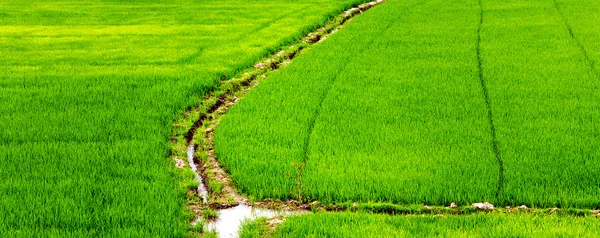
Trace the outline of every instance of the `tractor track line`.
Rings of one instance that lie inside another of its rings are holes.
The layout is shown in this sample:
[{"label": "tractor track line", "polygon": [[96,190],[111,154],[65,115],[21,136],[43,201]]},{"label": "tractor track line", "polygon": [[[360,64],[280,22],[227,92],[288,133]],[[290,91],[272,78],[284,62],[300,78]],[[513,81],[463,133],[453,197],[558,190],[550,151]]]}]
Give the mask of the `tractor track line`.
[{"label": "tractor track line", "polygon": [[[314,133],[314,127],[319,116],[322,108],[323,103],[328,96],[331,90],[337,81],[340,74],[339,73],[345,71],[351,61],[348,59],[346,59],[346,63],[341,69],[333,78],[329,83],[326,89],[321,96],[317,107],[309,124],[308,131],[308,135],[304,143],[304,157],[302,162],[303,168],[307,164],[310,152],[310,142]],[[386,27],[379,32],[381,32],[380,36],[386,34],[392,27],[396,23],[397,22],[393,21],[388,23]],[[375,37],[365,46],[371,46],[379,39]],[[425,3],[425,1],[422,1],[410,7],[412,8],[419,6]],[[302,174],[298,180],[298,181],[302,181]],[[362,52],[368,52],[371,51],[367,49]],[[399,15],[398,19],[401,17]]]},{"label": "tractor track line", "polygon": [[594,63],[590,58],[587,51],[580,41],[575,35],[571,26],[570,26],[563,13],[558,6],[557,0],[553,0],[554,6],[557,12],[564,24],[568,31],[570,36],[580,50],[584,58],[585,63],[590,67],[592,73],[595,75],[596,79],[600,79],[600,72],[599,72],[595,69],[595,65]]},{"label": "tractor track line", "polygon": [[487,115],[490,126],[490,130],[492,141],[492,145],[494,153],[497,163],[499,167],[499,173],[498,184],[496,194],[497,199],[502,193],[502,190],[504,186],[504,168],[502,158],[496,133],[495,124],[493,119],[493,115],[487,86],[484,77],[483,72],[481,48],[481,32],[483,24],[483,7],[482,0],[478,0],[479,12],[479,21],[477,31],[477,43],[476,48],[478,64],[478,69],[479,79],[482,89],[482,91],[487,111]]}]

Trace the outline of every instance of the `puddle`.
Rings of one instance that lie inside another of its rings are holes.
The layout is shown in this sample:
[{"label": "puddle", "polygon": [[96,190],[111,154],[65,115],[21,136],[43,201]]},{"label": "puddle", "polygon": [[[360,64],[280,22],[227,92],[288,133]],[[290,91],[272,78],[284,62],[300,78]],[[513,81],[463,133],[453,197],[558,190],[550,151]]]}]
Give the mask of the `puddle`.
[{"label": "puddle", "polygon": [[197,166],[194,161],[195,148],[194,145],[190,145],[187,149],[187,156],[188,162],[191,168],[196,174],[195,181],[199,182],[198,191],[199,194],[203,201],[203,203],[207,203],[208,201],[207,195],[208,193],[206,188],[203,183],[202,178],[199,174],[200,174],[200,172],[197,168]]},{"label": "puddle", "polygon": [[[243,204],[241,204],[234,207],[218,210],[218,217],[213,221],[206,222],[205,229],[208,231],[212,231],[217,232],[218,237],[227,238],[234,238],[239,236],[239,230],[241,225],[244,220],[253,220],[257,218],[272,218],[276,216],[306,213],[307,211],[296,210],[296,211],[277,210],[264,208],[258,208]],[[198,192],[199,195],[205,204],[208,203],[207,190],[202,181],[202,178],[199,174],[198,165],[194,163],[195,148],[194,144],[187,147],[187,157],[189,165],[196,174],[195,181],[199,181]],[[191,223],[194,224],[198,222],[203,218],[199,217]]]},{"label": "puddle", "polygon": [[289,215],[307,213],[307,211],[293,211],[277,210],[262,208],[257,208],[247,205],[241,204],[231,208],[219,210],[218,218],[214,221],[211,221],[206,224],[206,229],[209,231],[214,231],[218,233],[218,237],[223,238],[234,238],[238,237],[241,224],[245,220],[253,220],[259,218],[272,218],[281,215]]}]

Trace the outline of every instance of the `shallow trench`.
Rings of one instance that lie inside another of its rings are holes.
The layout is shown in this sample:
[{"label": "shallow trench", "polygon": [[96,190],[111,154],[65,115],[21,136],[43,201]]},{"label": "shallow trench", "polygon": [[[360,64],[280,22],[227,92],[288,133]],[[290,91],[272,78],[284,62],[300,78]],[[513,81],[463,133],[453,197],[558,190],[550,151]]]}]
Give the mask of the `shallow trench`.
[{"label": "shallow trench", "polygon": [[198,167],[195,162],[195,145],[192,144],[187,147],[187,155],[188,163],[190,167],[196,174],[194,180],[199,184],[197,189],[198,193],[204,204],[208,203],[208,191],[204,184],[202,177],[200,175],[201,170],[198,170]]},{"label": "shallow trench", "polygon": [[[227,91],[222,95],[217,95],[218,99],[215,104],[204,112],[189,130],[185,136],[187,143],[186,154],[188,163],[191,169],[196,173],[195,180],[198,184],[197,193],[205,207],[209,207],[209,192],[205,184],[203,177],[206,168],[202,164],[198,163],[195,155],[198,147],[194,142],[194,137],[198,129],[203,126],[203,121],[208,120],[215,124],[219,121],[213,116],[208,115],[226,111],[231,106],[238,100],[235,96],[233,101],[227,102],[227,97],[234,95],[241,91],[246,91],[253,87],[250,83],[258,78],[266,78],[265,74],[271,70],[275,70],[288,64],[291,59],[298,54],[307,46],[297,47],[293,45],[289,48],[294,49],[293,53],[286,53],[287,57],[280,57],[284,51],[277,54],[272,58],[268,58],[263,62],[258,63],[254,68],[262,71],[260,73],[248,76],[246,72],[247,81],[242,81],[243,87],[237,88],[237,91]],[[286,209],[272,209],[260,207],[256,207],[249,204],[248,199],[236,199],[237,205],[217,210],[218,215],[216,219],[205,220],[203,231],[216,232],[219,237],[238,237],[242,223],[246,220],[253,220],[257,218],[267,218],[282,217],[307,213],[308,206],[287,206]],[[342,13],[335,19],[328,23],[323,27],[314,32],[310,33],[300,41],[300,44],[312,45],[325,39],[339,30],[344,23],[351,18],[362,13],[368,9],[384,2],[384,0],[379,0],[366,3],[353,7]],[[212,132],[204,134],[206,140],[212,145]],[[199,216],[191,223],[194,225],[206,218]],[[240,198],[239,194],[235,194],[235,197]]]}]

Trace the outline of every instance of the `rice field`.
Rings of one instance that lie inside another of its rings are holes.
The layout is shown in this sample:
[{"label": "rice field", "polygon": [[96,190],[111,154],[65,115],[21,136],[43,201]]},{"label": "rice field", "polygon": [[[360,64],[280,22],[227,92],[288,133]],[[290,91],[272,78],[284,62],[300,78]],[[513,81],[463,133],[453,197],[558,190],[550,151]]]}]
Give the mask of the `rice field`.
[{"label": "rice field", "polygon": [[[567,19],[584,18],[600,20],[598,15],[582,15],[566,12],[585,6],[590,1],[557,1],[555,6],[553,1],[527,2],[515,1],[509,4],[487,3],[488,16],[484,18],[482,34],[483,77],[487,79],[499,144],[504,164],[505,180],[501,201],[523,203],[548,207],[555,206],[600,208],[600,165],[597,161],[600,156],[600,131],[598,125],[600,106],[599,69],[592,64],[600,59],[594,51],[598,47],[599,27],[576,30],[579,23]],[[588,43],[585,35],[594,37],[594,43]],[[507,6],[517,9],[510,11],[506,10]],[[596,2],[595,10],[600,9]]]},{"label": "rice field", "polygon": [[[453,202],[462,207],[485,200],[501,207],[525,205],[540,208],[600,209],[600,64],[600,2],[592,0],[447,0],[390,0],[348,21],[340,31],[293,58],[290,65],[272,72],[229,110],[213,133],[217,159],[241,194],[253,201],[298,200],[305,204],[344,204],[354,207],[401,207],[446,206]],[[173,124],[223,82],[231,79],[266,56],[295,41],[362,0],[256,1],[239,0],[219,1],[162,0],[96,1],[2,0],[0,4],[0,166],[0,237],[186,237],[198,234],[190,224],[195,215],[187,207],[190,199],[181,170],[177,170],[172,155]],[[595,217],[559,214],[543,215],[532,213],[506,214],[495,212],[457,215],[394,215],[341,212],[308,214],[289,218],[273,229],[266,219],[245,223],[241,237],[419,237],[594,236],[600,232]]]},{"label": "rice field", "polygon": [[240,237],[380,237],[527,237],[596,237],[600,231],[600,227],[596,218],[588,217],[553,216],[540,216],[529,214],[501,214],[453,216],[443,216],[439,217],[431,215],[417,216],[395,216],[359,213],[319,213],[314,215],[297,216],[289,218],[274,230],[271,230],[265,220],[258,220],[244,225]]},{"label": "rice field", "polygon": [[464,205],[485,201],[501,206],[525,204],[530,207],[559,207],[600,208],[600,202],[600,136],[598,124],[600,104],[598,53],[600,29],[597,25],[600,4],[590,0],[556,1],[422,1],[391,1],[360,16],[345,26],[340,32],[293,61],[291,65],[274,74],[231,109],[216,130],[215,140],[218,157],[242,192],[258,200],[272,198],[325,202],[377,202],[401,204]]},{"label": "rice field", "polygon": [[197,105],[201,98],[221,80],[226,79],[288,42],[298,38],[355,2],[333,0],[293,2],[283,1],[102,1],[36,1],[2,0],[0,6],[0,131],[0,237],[62,236],[122,236],[185,237],[192,216],[185,209],[187,203],[186,187],[181,187],[173,162],[169,159],[171,126],[187,108]]}]

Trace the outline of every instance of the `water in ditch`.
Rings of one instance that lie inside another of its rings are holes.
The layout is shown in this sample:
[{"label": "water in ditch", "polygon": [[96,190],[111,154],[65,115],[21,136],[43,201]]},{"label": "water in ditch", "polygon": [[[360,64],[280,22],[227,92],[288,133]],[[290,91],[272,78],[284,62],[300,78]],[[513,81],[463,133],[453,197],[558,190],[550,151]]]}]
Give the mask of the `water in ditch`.
[{"label": "water in ditch", "polygon": [[[292,211],[278,210],[263,208],[258,208],[243,204],[241,204],[234,207],[218,210],[218,217],[213,221],[206,222],[205,227],[205,231],[216,232],[220,238],[233,238],[238,237],[240,227],[243,221],[248,220],[253,220],[257,218],[272,218],[276,216],[305,213],[307,211]],[[198,193],[202,200],[205,204],[209,201],[207,196],[208,192],[202,180],[198,166],[194,160],[195,148],[194,144],[187,147],[187,156],[188,162],[191,168],[196,174],[195,180],[199,182]],[[197,219],[194,223],[199,221]]]},{"label": "water in ditch", "polygon": [[218,216],[216,220],[207,222],[205,227],[206,231],[217,232],[219,238],[234,238],[238,237],[241,224],[245,221],[250,221],[259,218],[271,218],[283,215],[294,215],[303,213],[307,213],[307,211],[294,211],[278,210],[263,208],[258,208],[242,204],[240,205],[218,211]]},{"label": "water in ditch", "polygon": [[195,147],[194,145],[190,145],[187,149],[187,157],[189,165],[191,168],[196,174],[195,179],[199,184],[197,189],[199,195],[202,199],[203,203],[207,204],[208,200],[208,192],[204,184],[201,175],[200,177],[200,172],[197,167],[194,160],[195,155]]}]

